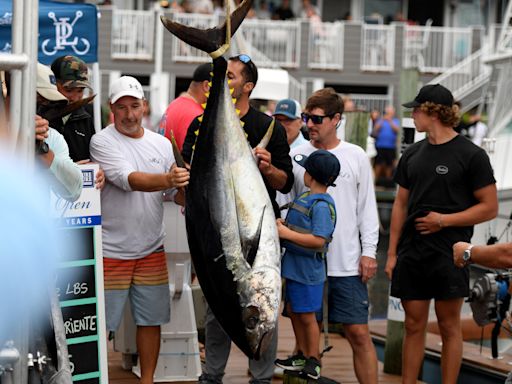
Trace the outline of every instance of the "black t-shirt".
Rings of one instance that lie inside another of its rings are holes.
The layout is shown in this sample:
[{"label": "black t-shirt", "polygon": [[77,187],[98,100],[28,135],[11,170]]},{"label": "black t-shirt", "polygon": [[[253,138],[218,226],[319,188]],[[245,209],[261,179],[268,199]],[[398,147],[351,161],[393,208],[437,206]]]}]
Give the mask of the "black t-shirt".
[{"label": "black t-shirt", "polygon": [[470,241],[473,231],[473,226],[463,227],[449,227],[430,235],[421,235],[414,229],[414,219],[427,215],[430,210],[448,214],[464,211],[478,202],[473,195],[475,191],[496,182],[493,175],[493,171],[488,157],[485,151],[460,135],[446,143],[436,145],[430,144],[427,139],[423,140],[412,145],[404,152],[398,164],[394,180],[402,187],[409,191],[407,218],[404,225],[398,248],[398,253],[410,255],[422,258],[412,250],[427,247],[451,257],[453,244],[458,241]]},{"label": "black t-shirt", "polygon": [[[270,152],[272,165],[288,174],[285,186],[279,192],[288,193],[292,188],[294,179],[291,160],[289,153],[289,146],[287,142],[285,130],[280,123],[276,120],[273,132],[270,140],[266,148]],[[240,119],[244,122],[243,128],[246,133],[250,146],[254,148],[261,140],[264,136],[272,120],[271,117],[250,107],[248,113]],[[196,117],[192,122],[188,129],[182,149],[182,155],[185,161],[189,164],[192,157],[192,147],[195,142],[196,137],[194,133],[199,127],[199,121]],[[263,179],[272,203],[276,217],[280,217],[279,208],[275,200],[276,196],[276,192],[268,183],[265,177]]]},{"label": "black t-shirt", "polygon": [[49,122],[51,127],[55,129],[62,134],[68,146],[70,158],[75,162],[86,159],[90,159],[89,145],[92,137],[95,133],[92,105],[89,104],[72,112],[65,124],[60,117]]},{"label": "black t-shirt", "polygon": [[290,8],[284,8],[280,7],[276,9],[274,14],[274,18],[278,18],[280,20],[284,20],[293,19],[295,16],[293,12]]}]

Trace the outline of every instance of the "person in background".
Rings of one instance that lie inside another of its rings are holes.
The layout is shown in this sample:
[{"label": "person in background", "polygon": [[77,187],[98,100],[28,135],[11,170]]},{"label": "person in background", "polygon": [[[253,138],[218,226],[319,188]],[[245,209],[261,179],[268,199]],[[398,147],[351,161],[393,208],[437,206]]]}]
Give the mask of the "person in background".
[{"label": "person in background", "polygon": [[328,186],[335,186],[334,181],[338,177],[340,170],[339,162],[335,155],[325,150],[317,150],[308,156],[296,155],[294,159],[297,163],[305,168],[304,183],[309,191],[297,197],[291,205],[285,222],[282,218],[277,220],[278,233],[286,250],[282,259],[281,274],[286,279],[285,294],[286,311],[291,319],[296,340],[297,355],[302,356],[301,360],[296,359],[293,365],[293,357],[275,360],[275,364],[285,370],[291,366],[293,370],[301,370],[302,374],[314,380],[319,379],[321,372],[319,345],[320,331],[316,319],[316,312],[321,310],[324,285],[326,278],[325,256],[336,224],[336,216],[335,203],[327,191]]},{"label": "person in background", "polygon": [[[36,163],[43,168],[48,170],[47,174],[52,191],[64,199],[70,201],[74,201],[78,199],[82,190],[82,173],[79,168],[70,157],[67,143],[63,136],[56,130],[50,127],[48,121],[40,116],[36,114],[35,119]],[[50,68],[37,62],[36,102],[39,109],[52,103],[61,103],[64,107],[68,102],[66,97],[59,92],[56,85],[55,77]],[[104,183],[104,180],[100,180],[99,183]]]},{"label": "person in background", "polygon": [[266,0],[260,0],[259,4],[259,8],[256,11],[257,18],[260,19],[269,20],[271,17],[271,13],[269,9],[269,7]]},{"label": "person in background", "polygon": [[273,16],[272,14],[272,19],[275,20],[286,20],[292,19],[296,18],[290,6],[290,1],[288,0],[282,0],[281,5],[275,9]]},{"label": "person in background", "polygon": [[[62,117],[57,118],[49,121],[50,126],[62,134],[69,148],[70,156],[77,164],[85,164],[90,162],[90,153],[89,149],[90,141],[95,132],[93,117],[93,108],[91,104],[87,104]],[[85,88],[92,90],[89,82],[87,65],[79,58],[71,55],[67,55],[58,58],[51,64],[51,69],[55,76],[58,91],[66,97],[69,103],[76,103],[83,99]],[[96,175],[95,185],[99,189],[103,189],[105,181],[104,172],[101,166]]]},{"label": "person in background", "polygon": [[121,321],[125,303],[129,299],[137,330],[136,340],[141,372],[140,384],[152,384],[160,347],[160,326],[170,321],[170,299],[168,273],[164,248],[163,207],[162,191],[184,187],[188,184],[189,172],[185,169],[176,166],[170,142],[162,136],[143,127],[141,123],[144,111],[144,94],[141,84],[133,77],[123,76],[112,83],[109,97],[111,109],[114,115],[114,123],[93,136],[90,146],[92,158],[103,167],[108,182],[101,194],[106,317],[108,330],[115,333]]},{"label": "person in background", "polygon": [[301,117],[302,108],[297,100],[291,99],[283,99],[278,102],[273,115],[277,121],[281,123],[285,129],[289,146],[293,148],[299,145],[306,143],[307,141],[302,134],[301,129],[303,125]]},{"label": "person in background", "polygon": [[[363,149],[356,145],[340,140],[337,136],[337,131],[344,109],[343,99],[331,88],[326,88],[317,91],[310,96],[302,114],[303,122],[308,126],[310,141],[292,149],[290,153],[292,157],[298,154],[308,155],[319,149],[327,150],[337,157],[341,166],[340,175],[335,181],[336,187],[329,187],[327,192],[333,197],[337,210],[343,218],[337,223],[327,255],[328,295],[328,319],[322,319],[322,314],[317,312],[317,320],[343,324],[345,335],[353,351],[353,362],[356,375],[360,383],[377,383],[377,355],[368,329],[369,303],[367,282],[377,274],[376,252],[379,232],[379,225],[371,165]],[[304,168],[294,165],[294,177],[293,196],[298,196],[304,192]]]},{"label": "person in background", "polygon": [[405,332],[402,359],[402,383],[416,383],[423,361],[425,342],[425,334],[429,313],[430,302],[433,298],[442,341],[441,364],[442,383],[456,384],[462,359],[462,337],[460,314],[464,299],[469,293],[469,268],[460,270],[453,263],[453,245],[459,241],[470,242],[474,225],[495,218],[498,208],[496,183],[488,156],[485,151],[464,138],[454,130],[459,118],[459,109],[454,103],[452,92],[440,84],[431,84],[422,87],[413,101],[403,104],[407,108],[413,108],[412,114],[417,132],[427,132],[427,138],[409,146],[401,157],[394,177],[398,187],[392,210],[388,254],[385,271],[391,282],[391,295],[400,299],[405,312]]},{"label": "person in background", "polygon": [[[89,104],[82,107],[65,116],[50,120],[50,125],[62,134],[69,146],[71,159],[76,162],[90,160],[89,146],[91,138],[95,133],[92,105]],[[70,55],[65,55],[54,60],[51,66],[52,71],[55,75],[57,83],[57,88],[68,100],[71,103],[79,101],[83,98],[85,89],[92,89],[89,81],[87,65],[80,58]]]},{"label": "person in background", "polygon": [[386,106],[383,116],[374,124],[372,135],[375,139],[375,146],[377,153],[374,163],[375,180],[378,182],[382,179],[388,180],[392,179],[393,172],[397,155],[397,139],[400,128],[400,121],[395,116],[395,108],[390,105]]},{"label": "person in background", "polygon": [[207,100],[206,95],[210,88],[209,83],[211,79],[211,75],[213,68],[211,63],[205,63],[198,66],[194,71],[192,79],[187,91],[171,102],[161,120],[159,131],[161,133],[170,140],[171,138],[171,131],[174,136],[179,149],[181,151],[188,128],[193,120],[204,112],[202,106]]}]

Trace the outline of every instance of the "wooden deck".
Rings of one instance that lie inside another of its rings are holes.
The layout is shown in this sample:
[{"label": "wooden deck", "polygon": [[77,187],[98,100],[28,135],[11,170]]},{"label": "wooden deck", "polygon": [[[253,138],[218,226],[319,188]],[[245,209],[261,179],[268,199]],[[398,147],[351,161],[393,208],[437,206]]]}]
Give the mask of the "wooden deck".
[{"label": "wooden deck", "polygon": [[[330,343],[334,348],[323,357],[323,364],[322,375],[343,383],[358,383],[353,369],[352,358],[352,351],[347,341],[339,335],[330,333],[329,338]],[[247,372],[247,359],[243,353],[239,351],[237,347],[233,346],[224,379],[224,384],[243,384],[248,383],[249,379]],[[124,371],[121,367],[121,353],[114,352],[109,344],[109,357],[108,361],[109,369],[109,382],[113,384],[133,384],[138,383],[136,376],[128,371]],[[278,357],[284,357],[291,353],[294,346],[294,338],[290,320],[280,317],[279,329]],[[401,383],[401,377],[393,375],[386,374],[382,372],[382,365],[379,361],[379,383],[388,384],[397,383]],[[282,380],[275,378],[273,382],[282,384]]]}]

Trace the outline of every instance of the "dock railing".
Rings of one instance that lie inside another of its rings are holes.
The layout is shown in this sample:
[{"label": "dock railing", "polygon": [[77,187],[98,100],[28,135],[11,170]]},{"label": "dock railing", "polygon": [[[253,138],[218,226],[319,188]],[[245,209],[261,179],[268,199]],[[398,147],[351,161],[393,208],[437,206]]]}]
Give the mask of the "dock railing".
[{"label": "dock railing", "polygon": [[341,22],[325,22],[320,24],[312,23],[309,24],[308,55],[308,68],[313,69],[342,70],[344,61],[344,50],[345,24]]},{"label": "dock railing", "polygon": [[153,60],[155,23],[155,12],[152,10],[147,11],[119,9],[114,8],[112,16],[111,39],[111,58],[117,59]]},{"label": "dock railing", "polygon": [[420,26],[405,25],[404,30],[404,45],[403,68],[416,68],[423,73],[442,73],[467,58],[472,53],[472,48],[473,28],[463,28]]},{"label": "dock railing", "polygon": [[395,43],[396,31],[395,26],[386,25],[364,24],[363,23],[361,31],[361,71],[386,72],[391,72],[395,70],[395,62],[394,58],[396,48]]}]

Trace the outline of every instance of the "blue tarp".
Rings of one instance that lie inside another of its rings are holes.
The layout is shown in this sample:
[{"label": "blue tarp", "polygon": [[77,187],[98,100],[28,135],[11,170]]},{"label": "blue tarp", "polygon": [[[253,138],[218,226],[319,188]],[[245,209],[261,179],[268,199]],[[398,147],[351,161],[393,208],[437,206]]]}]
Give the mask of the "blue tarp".
[{"label": "blue tarp", "polygon": [[[39,61],[44,64],[50,64],[58,57],[69,54],[79,57],[87,63],[97,62],[98,31],[97,24],[97,13],[96,6],[91,4],[82,4],[64,3],[47,0],[39,0],[39,38],[38,49]],[[10,52],[11,46],[12,2],[21,0],[0,0],[0,52]],[[29,32],[31,26],[25,26]]]}]

